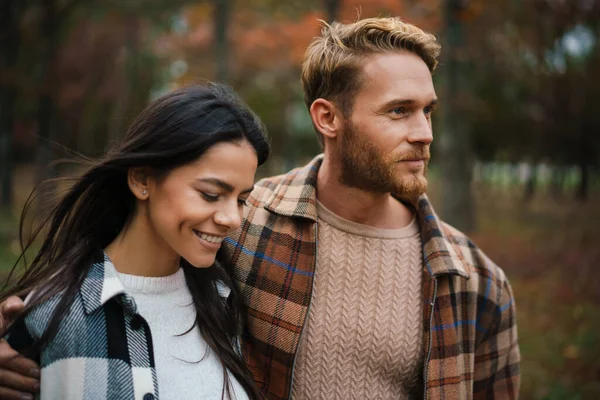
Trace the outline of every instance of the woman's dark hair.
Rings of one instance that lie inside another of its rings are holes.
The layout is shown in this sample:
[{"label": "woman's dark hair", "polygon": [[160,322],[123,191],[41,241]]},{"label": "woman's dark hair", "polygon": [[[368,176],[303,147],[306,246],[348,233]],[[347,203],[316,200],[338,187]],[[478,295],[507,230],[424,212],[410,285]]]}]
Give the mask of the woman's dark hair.
[{"label": "woman's dark hair", "polygon": [[[0,295],[0,302],[12,295],[23,296],[35,289],[28,304],[19,318],[24,318],[34,307],[58,294],[63,293],[47,328],[31,351],[39,352],[56,333],[63,316],[67,313],[92,263],[92,258],[114,240],[130,221],[134,212],[136,201],[128,186],[128,171],[132,168],[146,168],[161,177],[178,167],[196,160],[212,146],[218,143],[245,140],[256,150],[259,166],[267,160],[270,150],[263,126],[258,118],[228,86],[213,83],[180,88],[152,102],[133,122],[124,138],[117,143],[98,161],[79,177],[48,215],[33,231],[25,245],[24,238],[24,225],[25,217],[35,198],[33,191],[26,203],[21,217],[20,232],[22,254],[12,270],[23,260],[26,265],[25,271],[14,287]],[[209,268],[195,268],[182,259],[182,265],[197,313],[196,322],[204,338],[221,361],[224,368],[224,388],[231,395],[227,369],[234,375],[251,398],[261,398],[247,367],[234,348],[236,342],[241,314],[240,302],[231,278],[224,270],[216,265]],[[45,234],[38,252],[28,267],[24,255],[41,231]],[[224,302],[214,285],[219,279],[232,289],[229,299]]]}]

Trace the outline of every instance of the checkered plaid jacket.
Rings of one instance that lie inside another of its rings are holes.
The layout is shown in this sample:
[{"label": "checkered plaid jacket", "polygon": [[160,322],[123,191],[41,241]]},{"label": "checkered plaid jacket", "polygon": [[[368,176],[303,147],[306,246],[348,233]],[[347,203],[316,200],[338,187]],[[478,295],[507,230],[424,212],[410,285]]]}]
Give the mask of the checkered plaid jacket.
[{"label": "checkered plaid jacket", "polygon": [[[502,270],[493,263],[463,234],[438,219],[426,196],[421,196],[414,204],[421,231],[423,260],[424,342],[426,347],[423,374],[424,399],[514,399],[518,397],[520,356],[517,341],[515,306],[510,286]],[[243,336],[243,351],[258,386],[268,399],[289,399],[293,377],[296,353],[311,301],[318,245],[318,221],[316,207],[316,176],[322,160],[321,155],[306,166],[281,176],[260,181],[250,197],[242,227],[224,242],[220,256],[225,265],[232,269],[235,280],[239,285],[248,314],[247,326]]]},{"label": "checkered plaid jacket", "polygon": [[[102,252],[98,252],[96,259],[83,282],[75,300],[55,336],[42,351],[37,361],[41,368],[41,382],[40,397],[45,400],[106,399],[120,399],[153,400],[158,398],[158,389],[151,336],[148,324],[138,313],[133,298],[125,292],[113,265]],[[27,349],[44,332],[60,296],[55,296],[34,309],[26,318],[18,321],[10,330],[9,343],[17,350]]]}]

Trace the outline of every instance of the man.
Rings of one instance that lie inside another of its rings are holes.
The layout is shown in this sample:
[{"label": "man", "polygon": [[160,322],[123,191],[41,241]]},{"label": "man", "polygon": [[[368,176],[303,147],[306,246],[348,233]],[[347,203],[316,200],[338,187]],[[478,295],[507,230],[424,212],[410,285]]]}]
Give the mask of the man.
[{"label": "man", "polygon": [[[372,18],[345,25],[336,23],[325,27],[307,50],[302,73],[302,83],[309,111],[324,153],[302,168],[259,182],[250,198],[242,228],[224,242],[220,259],[229,262],[247,308],[248,318],[243,338],[244,355],[262,392],[270,399],[430,399],[517,398],[519,385],[519,356],[513,295],[503,271],[489,260],[467,237],[438,219],[426,195],[426,174],[432,137],[431,116],[437,100],[432,80],[440,47],[433,36],[395,18]],[[0,381],[15,388],[12,370],[15,362],[0,372]],[[0,349],[0,361],[10,355],[11,349]]]}]

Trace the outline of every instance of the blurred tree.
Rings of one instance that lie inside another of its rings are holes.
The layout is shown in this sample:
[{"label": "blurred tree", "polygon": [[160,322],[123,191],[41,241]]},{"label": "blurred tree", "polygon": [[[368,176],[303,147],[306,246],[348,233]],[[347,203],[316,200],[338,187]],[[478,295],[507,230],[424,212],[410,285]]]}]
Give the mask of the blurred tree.
[{"label": "blurred tree", "polygon": [[[485,160],[500,159],[514,162],[526,160],[533,164],[543,161],[553,164],[556,177],[554,186],[560,193],[565,169],[569,165],[578,165],[580,180],[577,193],[580,199],[585,199],[589,182],[590,169],[597,165],[600,154],[600,145],[594,132],[599,126],[594,93],[598,93],[598,80],[594,78],[600,52],[598,41],[600,26],[600,1],[555,2],[536,0],[489,3],[475,21],[467,26],[468,34],[471,39],[470,58],[476,62],[478,67],[470,76],[472,93],[465,115],[472,128],[472,136],[478,157]],[[536,175],[532,174],[526,187],[526,196],[533,196]]]},{"label": "blurred tree", "polygon": [[230,0],[214,0],[214,12],[215,30],[214,34],[215,40],[216,72],[216,80],[222,82],[227,82],[229,75],[229,51],[228,28],[230,17]]},{"label": "blurred tree", "polygon": [[231,9],[229,28],[230,43],[227,68],[217,67],[210,49],[211,43],[223,41],[216,37],[216,20],[213,16],[214,10],[205,3],[199,3],[188,8],[185,14],[187,32],[172,34],[168,39],[171,49],[171,57],[184,60],[188,67],[186,73],[177,78],[177,82],[182,83],[202,77],[217,79],[224,70],[228,70],[228,80],[248,101],[251,107],[256,110],[268,127],[272,139],[273,155],[268,165],[267,173],[274,174],[295,165],[298,158],[305,158],[320,151],[305,107],[299,83],[301,65],[305,51],[313,37],[318,35],[320,28],[319,19],[350,21],[356,20],[358,14],[365,16],[402,14],[404,8],[402,3],[395,0],[376,0],[366,3],[356,0],[338,1],[299,1],[278,2],[271,0],[248,0]]},{"label": "blurred tree", "polygon": [[[24,1],[4,0],[0,31],[0,185],[2,205],[9,205],[11,197],[11,165],[13,150],[11,139],[15,118],[35,121],[33,127],[37,133],[37,146],[38,182],[51,176],[53,172],[47,165],[54,158],[55,142],[89,154],[102,152],[109,131],[122,131],[127,120],[147,104],[150,89],[162,78],[157,72],[157,56],[152,48],[155,32],[170,29],[170,21],[190,0],[165,0],[149,2],[142,0],[123,2],[112,0],[28,0]],[[102,27],[112,27],[109,32]],[[110,115],[117,117],[109,120]]]},{"label": "blurred tree", "polygon": [[442,217],[454,226],[466,232],[474,230],[474,205],[471,189],[473,162],[472,150],[470,144],[468,126],[462,116],[465,95],[468,91],[466,42],[464,29],[461,19],[461,15],[468,6],[468,0],[446,0],[444,8],[445,16],[445,27],[443,35],[444,48],[443,53],[443,134],[440,139],[442,189],[441,210]]},{"label": "blurred tree", "polygon": [[[18,126],[39,118],[40,135],[87,154],[98,154],[109,140],[124,130],[128,120],[145,105],[152,89],[168,90],[170,84],[205,78],[226,80],[240,92],[267,123],[275,151],[268,173],[276,173],[319,151],[300,88],[299,75],[305,49],[321,27],[318,19],[352,21],[358,16],[397,15],[428,30],[440,32],[444,21],[439,7],[451,0],[376,0],[366,2],[358,0],[299,1],[251,0],[233,5],[229,0],[198,1],[186,0],[96,0],[85,3],[81,0],[13,1],[11,6],[23,6],[11,25],[6,13],[2,33],[18,27],[19,40],[0,44],[3,58],[0,62],[0,100],[6,103],[11,85],[18,101],[8,102],[17,109],[0,108],[0,127],[6,127],[16,115]],[[557,165],[579,165],[579,197],[584,198],[591,168],[598,165],[598,116],[594,109],[593,94],[599,84],[590,77],[598,66],[598,0],[571,2],[552,2],[545,0],[495,2],[452,0],[460,9],[455,18],[465,43],[455,62],[441,62],[435,83],[452,85],[451,75],[461,81],[453,86],[459,94],[441,96],[442,122],[463,137],[454,142],[462,146],[469,141],[478,160],[528,161],[534,164],[545,160]],[[464,150],[452,150],[449,157],[462,159],[454,165],[469,171]],[[0,152],[10,148],[9,128],[0,128]],[[433,151],[443,150],[446,128],[437,131]],[[43,30],[60,32],[55,40],[42,34]],[[5,162],[0,172],[5,186],[8,167]],[[461,180],[454,175],[444,181],[455,184]],[[443,162],[448,158],[444,152],[433,160]],[[535,174],[531,174],[530,190],[533,194]],[[557,188],[564,181],[558,171]],[[16,42],[16,53],[7,50]],[[584,42],[592,43],[574,52]],[[442,34],[444,42],[452,35]],[[442,51],[453,50],[449,44]],[[7,68],[8,59],[15,66]],[[453,169],[444,167],[445,174]]]},{"label": "blurred tree", "polygon": [[13,197],[12,192],[12,175],[13,155],[11,151],[12,145],[12,133],[14,125],[15,108],[18,92],[13,78],[15,66],[17,62],[21,39],[20,23],[26,10],[24,1],[14,0],[5,0],[2,7],[3,11],[0,15],[0,130],[0,207],[8,209],[12,206]]},{"label": "blurred tree", "polygon": [[341,6],[342,1],[340,0],[324,0],[325,7],[327,19],[325,20],[329,23],[330,23],[337,20],[340,13]]},{"label": "blurred tree", "polygon": [[[54,133],[58,128],[59,121],[56,115],[55,93],[57,93],[56,82],[56,57],[58,53],[61,38],[67,28],[68,20],[71,15],[83,1],[79,0],[71,0],[62,6],[57,0],[46,0],[40,4],[41,14],[38,39],[41,43],[37,67],[38,73],[37,77],[39,89],[37,103],[37,122],[38,138],[37,155],[38,171],[37,175],[38,183],[52,177],[52,169],[47,166],[54,157],[50,142],[55,140]],[[40,202],[42,206],[47,204],[43,197]]]}]

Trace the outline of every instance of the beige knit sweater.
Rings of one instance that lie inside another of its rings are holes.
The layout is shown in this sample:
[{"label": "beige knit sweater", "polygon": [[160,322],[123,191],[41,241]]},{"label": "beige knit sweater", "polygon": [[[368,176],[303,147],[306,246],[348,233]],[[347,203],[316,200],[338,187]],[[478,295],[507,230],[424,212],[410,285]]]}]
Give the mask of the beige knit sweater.
[{"label": "beige knit sweater", "polygon": [[318,204],[319,222],[319,244],[313,298],[297,356],[292,391],[292,400],[376,399],[410,399],[420,392],[423,359],[422,326],[422,274],[421,242],[416,220],[401,230],[382,230],[345,220]]}]

